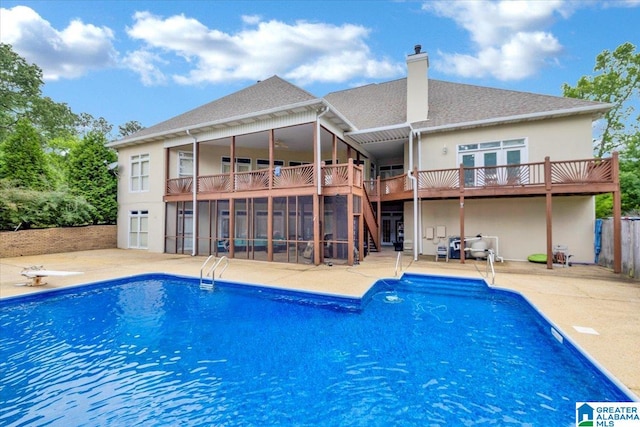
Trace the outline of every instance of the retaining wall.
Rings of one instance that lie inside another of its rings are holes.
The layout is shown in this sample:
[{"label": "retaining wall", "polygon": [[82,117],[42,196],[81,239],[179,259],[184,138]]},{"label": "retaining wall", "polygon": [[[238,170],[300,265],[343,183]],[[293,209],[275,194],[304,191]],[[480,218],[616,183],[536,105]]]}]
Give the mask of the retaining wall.
[{"label": "retaining wall", "polygon": [[25,230],[0,232],[0,258],[68,252],[102,249],[112,249],[117,247],[117,225],[101,225],[97,226],[73,227]]}]

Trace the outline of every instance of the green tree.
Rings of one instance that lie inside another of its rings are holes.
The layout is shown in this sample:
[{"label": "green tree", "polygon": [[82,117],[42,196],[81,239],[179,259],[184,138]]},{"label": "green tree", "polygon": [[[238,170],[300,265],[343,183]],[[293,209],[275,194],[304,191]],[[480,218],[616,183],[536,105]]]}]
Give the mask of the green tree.
[{"label": "green tree", "polygon": [[93,130],[85,136],[80,143],[74,146],[69,153],[67,162],[68,168],[68,182],[73,194],[82,195],[96,210],[93,223],[115,223],[117,216],[117,178],[109,169],[109,165],[117,160],[115,152],[106,146],[107,140],[104,134]]},{"label": "green tree", "polygon": [[90,114],[86,113],[80,113],[77,125],[77,132],[79,136],[87,135],[90,133],[94,132],[101,133],[108,138],[114,126],[105,119],[103,117],[95,118]]},{"label": "green tree", "polygon": [[626,42],[613,51],[605,50],[597,56],[594,71],[597,75],[591,76],[584,76],[579,79],[575,88],[565,83],[562,88],[564,96],[613,104],[611,110],[605,115],[601,132],[594,140],[594,153],[598,158],[614,151],[624,151],[628,144],[628,136],[638,131],[637,124],[640,116],[634,116],[634,110],[633,103],[638,101],[640,97],[640,53],[635,52],[636,47],[631,43]]},{"label": "green tree", "polygon": [[124,124],[119,126],[119,138],[123,138],[132,134],[144,128],[139,122],[134,120],[135,121],[130,121]]},{"label": "green tree", "polygon": [[30,110],[32,102],[40,97],[40,88],[43,83],[42,76],[42,72],[36,65],[30,64],[23,58],[13,51],[11,45],[0,43],[0,141],[4,140],[9,132],[11,132],[17,121],[26,111]]},{"label": "green tree", "polygon": [[79,119],[77,115],[73,113],[69,106],[64,103],[57,103],[48,97],[34,99],[30,110],[26,115],[32,122],[42,136],[45,142],[49,141],[56,138],[68,138],[77,134],[76,129]]},{"label": "green tree", "polygon": [[41,96],[41,88],[43,84],[41,68],[34,64],[30,64],[23,58],[13,51],[11,45],[0,43],[0,141],[4,140],[14,129],[20,119],[27,118],[44,139],[45,144],[50,138],[61,137],[67,137],[74,134],[79,119],[66,104],[53,102],[50,98]]},{"label": "green tree", "polygon": [[26,119],[20,119],[17,124],[15,130],[0,146],[0,179],[8,180],[15,183],[15,186],[37,190],[45,190],[52,189],[51,171],[46,161],[46,158],[42,147],[40,137],[36,131]]},{"label": "green tree", "polygon": [[46,192],[16,187],[7,181],[0,180],[0,230],[11,230],[35,228],[43,228],[61,226],[74,226],[91,224],[95,214],[95,209],[80,196],[74,196],[67,192]]}]

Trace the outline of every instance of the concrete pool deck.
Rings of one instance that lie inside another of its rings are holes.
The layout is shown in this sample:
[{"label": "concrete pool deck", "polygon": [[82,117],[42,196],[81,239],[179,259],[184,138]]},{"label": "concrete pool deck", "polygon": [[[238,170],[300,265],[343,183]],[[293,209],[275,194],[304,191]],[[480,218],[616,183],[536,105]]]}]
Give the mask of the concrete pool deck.
[{"label": "concrete pool deck", "polygon": [[[545,265],[522,262],[496,263],[495,286],[520,292],[561,330],[637,396],[640,396],[640,282],[628,279],[601,267],[577,265],[567,268],[546,269]],[[8,258],[0,258],[0,298],[38,292],[45,290],[146,273],[159,272],[199,277],[201,265],[207,257],[197,256],[149,253],[142,251],[113,249]],[[361,297],[377,279],[394,278],[398,253],[388,249],[370,254],[361,264],[351,267],[337,264],[316,266],[300,264],[271,263],[236,259],[229,260],[229,266],[223,274],[223,279],[271,286]],[[458,260],[435,262],[427,257],[414,261],[410,255],[403,254],[401,260],[398,276],[405,272],[473,277],[486,277],[486,262],[470,260],[461,265]],[[22,270],[32,266],[44,266],[47,270],[80,271],[83,275],[49,277],[44,280],[47,284],[40,286],[21,286],[29,280],[20,274]]]}]

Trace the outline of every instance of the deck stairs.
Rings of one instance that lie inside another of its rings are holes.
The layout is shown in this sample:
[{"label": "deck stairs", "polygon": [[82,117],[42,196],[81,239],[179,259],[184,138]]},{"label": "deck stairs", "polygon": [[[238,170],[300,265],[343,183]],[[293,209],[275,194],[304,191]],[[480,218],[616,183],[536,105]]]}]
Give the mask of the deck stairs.
[{"label": "deck stairs", "polygon": [[376,215],[375,210],[371,202],[367,191],[364,192],[365,197],[363,199],[363,214],[366,227],[368,229],[369,233],[368,232],[369,251],[378,251],[380,247],[380,243],[379,220]]}]

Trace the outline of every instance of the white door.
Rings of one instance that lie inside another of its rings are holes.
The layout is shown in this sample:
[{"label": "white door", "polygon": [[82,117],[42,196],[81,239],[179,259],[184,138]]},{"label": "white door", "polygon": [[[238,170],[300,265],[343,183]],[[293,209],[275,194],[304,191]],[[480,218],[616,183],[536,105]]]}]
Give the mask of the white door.
[{"label": "white door", "polygon": [[462,163],[465,168],[477,168],[484,167],[484,169],[465,169],[464,174],[464,183],[465,187],[483,186],[496,179],[497,171],[496,167],[498,164],[498,151],[483,151],[485,152],[467,153],[460,154],[460,163]]},{"label": "white door", "polygon": [[193,251],[193,210],[179,210],[178,231],[178,236],[184,236],[183,243],[182,251],[184,252]]}]

